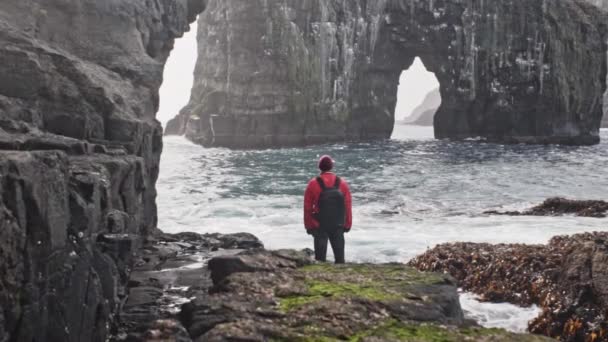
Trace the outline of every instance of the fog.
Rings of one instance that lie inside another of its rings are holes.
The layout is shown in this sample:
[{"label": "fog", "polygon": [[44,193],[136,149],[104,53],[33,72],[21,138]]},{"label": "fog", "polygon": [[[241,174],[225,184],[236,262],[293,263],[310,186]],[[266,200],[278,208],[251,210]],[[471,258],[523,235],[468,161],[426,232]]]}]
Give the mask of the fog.
[{"label": "fog", "polygon": [[421,104],[427,94],[431,91],[439,87],[439,83],[433,73],[426,70],[422,62],[419,58],[416,58],[412,66],[407,70],[403,71],[400,77],[400,84],[398,90],[398,100],[395,112],[396,119],[400,120],[410,115],[415,108]]},{"label": "fog", "polygon": [[[160,107],[157,119],[164,125],[172,118],[188,103],[193,82],[193,72],[197,57],[197,47],[196,38],[197,26],[195,22],[191,27],[191,31],[186,33],[183,38],[178,39],[165,68],[164,81],[160,91]],[[412,66],[401,74],[397,107],[395,112],[397,120],[402,119],[410,114],[423,100],[426,94],[439,86],[434,74],[427,71],[418,57]]]},{"label": "fog", "polygon": [[197,57],[197,44],[196,39],[197,25],[196,22],[191,25],[191,30],[182,37],[176,41],[175,47],[166,65],[164,73],[164,81],[160,91],[160,107],[157,118],[164,126],[171,119],[188,103],[193,83],[193,73]]}]

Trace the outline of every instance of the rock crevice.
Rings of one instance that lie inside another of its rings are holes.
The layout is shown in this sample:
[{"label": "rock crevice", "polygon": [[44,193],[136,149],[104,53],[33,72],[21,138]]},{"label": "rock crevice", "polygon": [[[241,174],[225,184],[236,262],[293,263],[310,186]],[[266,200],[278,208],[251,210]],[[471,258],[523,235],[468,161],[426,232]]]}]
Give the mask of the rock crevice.
[{"label": "rock crevice", "polygon": [[194,341],[220,341],[233,340],[264,341],[443,341],[550,341],[544,337],[522,334],[514,334],[498,329],[484,329],[465,319],[459,303],[457,290],[451,278],[440,274],[422,273],[401,264],[351,264],[338,266],[314,263],[308,253],[288,250],[270,251],[257,249],[233,255],[217,257],[209,261],[209,270],[213,285],[207,293],[200,293],[195,300],[183,306],[181,319]]}]

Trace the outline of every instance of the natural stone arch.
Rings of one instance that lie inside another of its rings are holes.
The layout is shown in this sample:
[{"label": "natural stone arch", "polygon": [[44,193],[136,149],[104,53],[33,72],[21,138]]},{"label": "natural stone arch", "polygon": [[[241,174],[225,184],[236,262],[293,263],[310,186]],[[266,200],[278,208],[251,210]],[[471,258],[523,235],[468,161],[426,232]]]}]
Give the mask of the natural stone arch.
[{"label": "natural stone arch", "polygon": [[[483,1],[391,1],[386,8],[385,33],[379,35],[390,42],[375,51],[382,51],[383,56],[374,60],[399,70],[401,61],[409,62],[413,55],[419,55],[427,69],[434,72],[441,85],[442,103],[435,117],[435,133],[438,138],[458,138],[480,137],[503,142],[564,143],[587,144],[599,141],[597,133],[601,112],[600,98],[604,88],[605,72],[596,73],[606,67],[601,57],[605,52],[602,42],[599,20],[592,15],[595,9],[577,2]],[[593,53],[583,52],[576,45],[588,45]]]},{"label": "natural stone arch", "polygon": [[440,82],[443,101],[434,121],[437,138],[461,138],[480,137],[503,142],[592,144],[599,142],[599,126],[602,114],[601,94],[605,91],[606,49],[602,39],[603,16],[594,7],[578,1],[446,0],[407,0],[362,1],[312,0],[226,1],[212,0],[199,25],[199,57],[191,102],[168,127],[168,133],[184,133],[192,140],[203,144],[233,147],[260,147],[294,145],[332,141],[389,138],[394,124],[394,110],[399,73],[418,55],[430,71],[434,72]]}]

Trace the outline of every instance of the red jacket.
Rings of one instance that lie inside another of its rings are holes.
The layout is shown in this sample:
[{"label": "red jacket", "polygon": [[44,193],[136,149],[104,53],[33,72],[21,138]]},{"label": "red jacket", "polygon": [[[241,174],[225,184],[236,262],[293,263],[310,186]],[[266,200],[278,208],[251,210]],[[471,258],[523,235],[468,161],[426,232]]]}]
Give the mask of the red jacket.
[{"label": "red jacket", "polygon": [[[304,222],[306,230],[314,230],[319,228],[319,222],[315,219],[315,215],[318,214],[319,209],[318,206],[318,201],[322,190],[321,187],[315,178],[309,182],[306,190],[304,200]],[[348,231],[352,228],[352,199],[348,184],[345,180],[341,179],[340,190],[344,195],[345,199],[345,211],[346,215],[345,220],[345,230]],[[333,187],[336,179],[336,174],[329,172],[325,172],[320,175],[327,187]]]}]

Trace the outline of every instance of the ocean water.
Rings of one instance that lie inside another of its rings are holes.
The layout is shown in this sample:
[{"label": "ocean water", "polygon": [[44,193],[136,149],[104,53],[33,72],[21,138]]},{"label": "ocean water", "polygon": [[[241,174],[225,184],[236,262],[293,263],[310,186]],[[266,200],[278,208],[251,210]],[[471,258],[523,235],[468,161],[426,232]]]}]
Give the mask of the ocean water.
[{"label": "ocean water", "polygon": [[[522,209],[538,204],[548,197],[561,196],[578,199],[605,199],[608,186],[608,131],[602,131],[603,144],[587,147],[505,145],[476,142],[453,142],[434,139],[431,127],[396,126],[393,138],[384,142],[341,144],[259,151],[233,151],[226,149],[206,149],[192,144],[182,137],[165,137],[158,188],[159,227],[168,232],[184,231],[233,233],[250,232],[259,237],[268,248],[312,248],[312,240],[305,232],[302,221],[302,203],[304,190],[308,181],[317,174],[316,163],[319,155],[330,154],[336,161],[336,172],[348,182],[353,194],[354,227],[347,236],[346,259],[359,262],[405,262],[439,243],[458,241],[501,243],[546,243],[552,236],[608,229],[608,220],[568,216],[562,217],[512,217],[483,215],[483,211]],[[521,331],[537,309],[523,309],[508,305],[481,304],[466,295],[461,300],[466,311],[486,326],[498,326]]]}]

